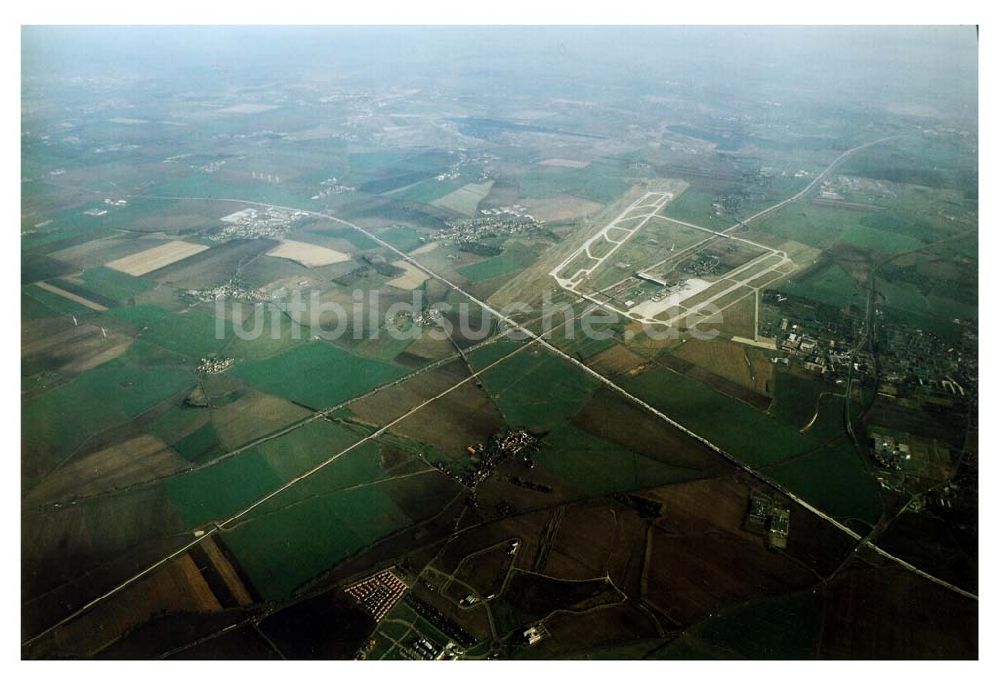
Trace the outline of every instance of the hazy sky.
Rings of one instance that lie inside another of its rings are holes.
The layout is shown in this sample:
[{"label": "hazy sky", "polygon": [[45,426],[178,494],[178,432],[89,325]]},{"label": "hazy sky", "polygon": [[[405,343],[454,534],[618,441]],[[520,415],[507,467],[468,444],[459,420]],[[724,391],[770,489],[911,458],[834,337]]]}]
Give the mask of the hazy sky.
[{"label": "hazy sky", "polygon": [[977,92],[977,34],[974,27],[783,27],[779,28],[687,27],[511,27],[26,27],[21,34],[24,75],[125,75],[183,83],[212,68],[223,68],[244,78],[307,77],[375,87],[409,82],[427,86],[440,79],[472,91],[497,77],[531,92],[543,84],[564,95],[576,82],[622,90],[654,90],[660,82],[679,82],[694,87],[815,91],[837,98],[895,106],[928,103],[952,115],[975,111]]}]

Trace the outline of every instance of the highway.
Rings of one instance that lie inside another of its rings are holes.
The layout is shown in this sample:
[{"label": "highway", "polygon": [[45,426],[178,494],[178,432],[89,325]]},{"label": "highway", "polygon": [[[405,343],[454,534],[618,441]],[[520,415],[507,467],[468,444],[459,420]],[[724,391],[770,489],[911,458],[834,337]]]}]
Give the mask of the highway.
[{"label": "highway", "polygon": [[869,142],[847,150],[835,159],[802,190],[790,197],[772,206],[758,212],[726,229],[724,232],[729,232],[749,222],[764,216],[802,198],[812,190],[823,180],[843,161],[856,152],[895,138],[891,136]]}]

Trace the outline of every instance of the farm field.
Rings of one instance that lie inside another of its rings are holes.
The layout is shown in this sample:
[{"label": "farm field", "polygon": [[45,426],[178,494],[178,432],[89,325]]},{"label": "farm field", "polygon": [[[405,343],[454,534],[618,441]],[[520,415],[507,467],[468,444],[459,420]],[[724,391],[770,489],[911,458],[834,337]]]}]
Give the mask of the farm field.
[{"label": "farm field", "polygon": [[[113,426],[127,422],[163,400],[193,385],[193,378],[186,370],[170,367],[131,368],[121,365],[119,359],[84,373],[72,382],[46,392],[25,403],[22,415],[22,427],[31,434],[31,442],[26,451],[31,453],[25,459],[25,478],[33,485],[40,475],[66,459],[90,437]],[[60,427],[51,426],[52,421],[61,421]]]},{"label": "farm field", "polygon": [[[799,432],[800,426],[757,414],[749,406],[735,401],[694,380],[663,369],[644,371],[637,376],[616,379],[626,388],[676,418],[679,422],[719,445],[751,466],[766,468],[768,474],[786,484],[793,491],[809,499],[833,514],[871,521],[877,518],[880,509],[874,484],[855,455],[828,450],[825,446],[824,429],[815,428],[804,434]],[[720,415],[729,423],[724,427],[715,426],[715,422]],[[808,454],[812,461],[799,463],[791,461]],[[837,485],[830,485],[829,471],[834,471]],[[848,496],[836,488],[853,487]],[[836,421],[835,417],[826,417],[824,421]],[[780,385],[776,397],[781,398]]]},{"label": "farm field", "polygon": [[85,315],[97,312],[92,301],[86,304],[77,302],[74,298],[69,297],[61,290],[57,293],[36,284],[22,287],[22,301],[30,308],[29,312],[38,317],[42,317],[54,315]]},{"label": "farm field", "polygon": [[192,359],[221,352],[228,340],[216,336],[216,320],[212,316],[197,309],[192,309],[185,312],[172,313],[157,306],[142,305],[130,307],[121,307],[110,311],[105,315],[117,324],[137,332],[144,341]]},{"label": "farm field", "polygon": [[380,384],[402,376],[407,370],[397,365],[355,356],[342,349],[325,342],[309,342],[295,347],[283,353],[255,362],[239,365],[232,374],[254,387],[315,409],[326,408],[348,398],[362,394]]},{"label": "farm field", "polygon": [[466,278],[474,282],[478,282],[504,276],[508,276],[519,272],[531,264],[537,256],[533,249],[519,243],[513,243],[501,254],[482,261],[459,268],[458,271]]},{"label": "farm field", "polygon": [[390,280],[385,284],[404,290],[412,290],[421,286],[430,276],[412,264],[403,260],[393,262],[393,265],[404,270],[404,274]]},{"label": "farm field", "polygon": [[351,260],[349,256],[339,251],[307,243],[288,240],[283,240],[280,245],[267,253],[268,256],[288,259],[309,267],[324,266]]},{"label": "farm field", "polygon": [[391,245],[404,252],[408,252],[417,248],[423,243],[424,238],[419,231],[411,227],[398,225],[382,229],[377,232],[377,236]]},{"label": "farm field", "polygon": [[489,194],[494,182],[488,181],[481,183],[470,183],[459,188],[454,191],[432,201],[431,204],[458,212],[467,216],[476,215],[480,202]]},{"label": "farm field", "polygon": [[106,267],[137,277],[164,267],[189,257],[208,248],[203,245],[181,241],[173,241],[123,258],[108,262]]},{"label": "farm field", "polygon": [[83,287],[100,295],[109,297],[119,302],[127,300],[155,287],[155,283],[144,278],[137,278],[102,266],[86,270],[80,275]]},{"label": "farm field", "polygon": [[[573,415],[584,403],[590,394],[597,386],[597,382],[575,370],[560,359],[546,351],[537,349],[521,352],[483,374],[482,379],[485,387],[502,413],[507,424],[512,426],[545,427]],[[551,384],[559,384],[554,393],[551,388]]]},{"label": "farm field", "polygon": [[694,469],[671,466],[631,450],[626,449],[572,426],[565,426],[549,433],[538,461],[547,471],[567,481],[580,496],[601,496],[616,492],[637,490],[673,483],[679,483],[702,477],[702,472]]},{"label": "farm field", "polygon": [[522,197],[535,199],[551,197],[563,193],[604,204],[612,202],[629,188],[629,184],[624,178],[627,172],[623,166],[614,160],[593,161],[585,168],[563,167],[545,167],[527,172],[518,178]]},{"label": "farm field", "polygon": [[45,291],[54,294],[91,310],[100,312],[108,310],[106,307],[96,302],[59,287],[46,282],[39,282],[34,285]]},{"label": "farm field", "polygon": [[749,603],[724,612],[717,618],[694,627],[654,655],[659,658],[694,659],[739,659],[798,660],[814,658],[821,622],[822,598],[811,590],[778,598],[767,599],[757,604]]},{"label": "farm field", "polygon": [[547,222],[553,222],[578,219],[595,213],[601,210],[602,206],[599,202],[573,196],[568,195],[549,198],[531,199],[525,199],[524,203],[530,213],[538,218]]}]

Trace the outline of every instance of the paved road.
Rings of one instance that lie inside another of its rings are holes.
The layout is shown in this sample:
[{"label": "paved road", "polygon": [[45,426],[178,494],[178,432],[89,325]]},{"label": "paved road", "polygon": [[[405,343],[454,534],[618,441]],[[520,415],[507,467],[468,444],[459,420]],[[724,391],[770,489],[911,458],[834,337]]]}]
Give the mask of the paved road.
[{"label": "paved road", "polygon": [[895,138],[890,136],[866,143],[847,150],[833,161],[803,189],[794,195],[772,206],[758,212],[726,229],[724,232],[728,232],[779,209],[803,197],[812,190],[823,180],[844,160],[856,152]]}]

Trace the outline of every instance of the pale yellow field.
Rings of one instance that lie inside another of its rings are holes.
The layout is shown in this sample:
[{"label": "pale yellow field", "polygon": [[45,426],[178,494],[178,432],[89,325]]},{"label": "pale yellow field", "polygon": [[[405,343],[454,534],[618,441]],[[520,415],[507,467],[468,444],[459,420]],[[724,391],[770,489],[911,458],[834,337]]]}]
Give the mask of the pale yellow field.
[{"label": "pale yellow field", "polygon": [[551,158],[540,162],[539,164],[545,166],[567,168],[573,168],[580,169],[588,167],[590,163],[589,161],[582,161],[559,158]]},{"label": "pale yellow field", "polygon": [[415,256],[425,254],[437,249],[440,243],[439,241],[431,241],[422,245],[410,253],[411,256]]},{"label": "pale yellow field", "polygon": [[278,106],[273,105],[250,103],[241,103],[217,110],[215,114],[239,114],[244,115],[260,113],[276,109]]},{"label": "pale yellow field", "polygon": [[393,263],[394,266],[405,269],[406,273],[393,279],[388,281],[387,285],[400,289],[407,290],[415,289],[424,283],[430,276],[406,261],[401,260]]},{"label": "pale yellow field", "polygon": [[469,183],[450,193],[433,201],[433,205],[453,210],[469,216],[476,214],[480,201],[487,196],[495,182],[491,180],[483,183]]},{"label": "pale yellow field", "polygon": [[748,356],[741,345],[725,339],[721,339],[713,341],[691,340],[686,342],[674,351],[677,356],[737,384],[750,388],[754,388],[753,375]]},{"label": "pale yellow field", "polygon": [[177,262],[208,249],[208,246],[179,240],[170,242],[106,263],[107,267],[135,276],[140,276]]},{"label": "pale yellow field", "polygon": [[342,252],[328,248],[303,242],[288,240],[283,240],[278,246],[267,253],[268,256],[290,259],[309,267],[318,267],[350,260],[350,256]]},{"label": "pale yellow field", "polygon": [[71,292],[67,291],[45,282],[37,282],[36,285],[40,288],[75,302],[93,310],[101,312],[108,310],[105,306],[84,298]]}]

